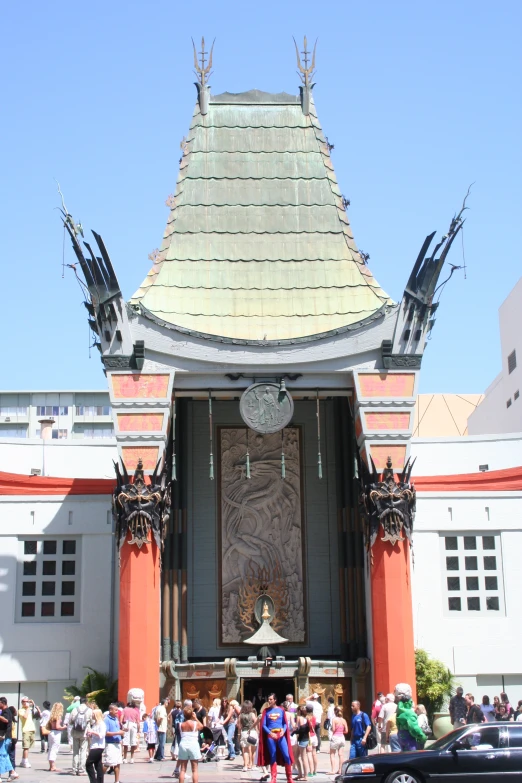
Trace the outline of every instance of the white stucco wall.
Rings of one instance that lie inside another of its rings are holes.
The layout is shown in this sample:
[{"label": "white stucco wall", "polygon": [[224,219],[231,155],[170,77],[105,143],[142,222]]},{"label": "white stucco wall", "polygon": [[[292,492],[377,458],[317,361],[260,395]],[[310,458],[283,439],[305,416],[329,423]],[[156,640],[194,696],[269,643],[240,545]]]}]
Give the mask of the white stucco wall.
[{"label": "white stucco wall", "polygon": [[[522,432],[522,395],[515,399],[515,392],[522,393],[522,279],[521,277],[499,309],[499,318],[501,349],[501,372],[490,385],[485,393],[485,398],[468,419],[468,430],[471,435],[490,433]],[[516,350],[517,367],[510,373],[508,367],[508,356]],[[507,407],[508,399],[512,403]]]},{"label": "white stucco wall", "polygon": [[[110,664],[111,642],[111,579],[113,554],[112,523],[110,512],[110,496],[48,496],[0,497],[0,589],[1,597],[0,650],[0,689],[3,695],[16,697],[19,682],[23,693],[30,690],[40,699],[62,699],[64,686],[82,680],[86,673],[85,665],[107,671]],[[26,537],[81,537],[80,577],[80,595],[74,599],[80,601],[79,622],[16,622],[17,580],[17,563],[20,558],[19,537]]]},{"label": "white stucco wall", "polygon": [[[413,608],[416,646],[426,649],[431,655],[444,661],[466,690],[471,690],[478,699],[485,694],[498,696],[503,684],[513,704],[522,698],[522,660],[520,653],[522,646],[522,592],[520,588],[520,554],[522,550],[522,492],[499,493],[423,493],[418,496],[416,521],[414,537]],[[465,533],[482,535],[492,533],[500,533],[505,614],[480,613],[473,615],[447,612],[446,572],[444,559],[447,553],[441,549],[441,536]]]},{"label": "white stucco wall", "polygon": [[412,476],[423,476],[446,475],[469,473],[477,473],[480,465],[488,464],[490,471],[505,469],[522,465],[522,432],[502,435],[468,436],[449,438],[413,438],[411,444],[411,454],[416,460]]},{"label": "white stucco wall", "polygon": [[32,469],[40,469],[41,475],[68,478],[114,478],[113,460],[117,461],[117,449],[115,437],[110,439],[89,439],[89,441],[67,441],[32,439],[0,439],[0,471],[30,475]]}]

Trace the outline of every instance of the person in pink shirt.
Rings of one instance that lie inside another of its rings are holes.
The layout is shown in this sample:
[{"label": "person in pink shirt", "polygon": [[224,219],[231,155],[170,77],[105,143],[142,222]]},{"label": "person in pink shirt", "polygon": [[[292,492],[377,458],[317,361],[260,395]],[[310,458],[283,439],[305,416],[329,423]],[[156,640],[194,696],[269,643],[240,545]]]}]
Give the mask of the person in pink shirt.
[{"label": "person in pink shirt", "polygon": [[123,748],[123,764],[127,763],[127,754],[130,748],[130,763],[134,764],[134,753],[138,744],[138,735],[140,724],[140,713],[139,708],[134,706],[129,702],[123,710],[122,722],[125,733],[122,744]]},{"label": "person in pink shirt", "polygon": [[378,726],[378,720],[380,712],[382,708],[385,703],[385,696],[382,692],[378,692],[376,700],[373,702],[372,707],[370,718],[372,726],[374,727],[378,743],[380,743],[380,734]]}]

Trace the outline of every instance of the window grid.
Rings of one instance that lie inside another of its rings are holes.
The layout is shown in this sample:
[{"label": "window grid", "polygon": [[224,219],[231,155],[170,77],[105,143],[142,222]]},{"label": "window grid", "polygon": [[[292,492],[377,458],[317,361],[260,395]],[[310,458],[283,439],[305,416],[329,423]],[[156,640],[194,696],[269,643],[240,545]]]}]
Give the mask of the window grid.
[{"label": "window grid", "polygon": [[80,622],[80,567],[81,547],[79,538],[57,536],[52,538],[28,538],[19,540],[19,558],[17,580],[16,622]]},{"label": "window grid", "polygon": [[68,415],[68,406],[37,406],[37,416],[53,416]]},{"label": "window grid", "polygon": [[505,613],[502,589],[501,535],[495,535],[488,532],[445,535],[441,536],[441,545],[443,565],[443,586],[445,614],[453,617],[465,615],[470,616],[499,616]]},{"label": "window grid", "polygon": [[508,373],[511,374],[515,369],[517,365],[516,354],[516,350],[513,350],[508,356]]}]

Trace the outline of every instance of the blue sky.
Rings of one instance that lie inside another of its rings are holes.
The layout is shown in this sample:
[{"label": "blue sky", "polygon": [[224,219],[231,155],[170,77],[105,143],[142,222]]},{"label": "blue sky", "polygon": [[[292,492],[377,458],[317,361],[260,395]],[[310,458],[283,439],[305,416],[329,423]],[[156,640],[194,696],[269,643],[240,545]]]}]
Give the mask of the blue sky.
[{"label": "blue sky", "polygon": [[[261,4],[222,2],[175,3],[171,0],[63,2],[32,0],[2,5],[0,28],[3,96],[0,258],[3,281],[4,353],[2,389],[105,388],[105,381],[97,352],[89,359],[89,333],[81,293],[70,272],[62,279],[62,233],[54,176],[60,181],[70,213],[103,236],[127,299],[149,271],[148,253],[160,245],[168,212],[164,199],[175,190],[181,139],[186,134],[195,100],[191,37],[215,39],[213,93],[251,89],[296,92],[298,85],[292,36],[319,38],[315,98],[323,129],[335,147],[332,156],[342,191],[351,201],[349,214],[357,244],[369,254],[372,272],[392,297],[399,299],[423,240],[433,230],[445,232],[470,183],[474,181],[464,233],[467,275],[456,273],[443,295],[421,374],[421,392],[482,392],[501,368],[497,309],[522,273],[520,256],[521,174],[520,34],[522,15],[521,0],[375,0],[320,3],[266,1]],[[450,256],[451,263],[462,264],[462,245],[456,242]],[[74,260],[67,242],[65,262]]]}]

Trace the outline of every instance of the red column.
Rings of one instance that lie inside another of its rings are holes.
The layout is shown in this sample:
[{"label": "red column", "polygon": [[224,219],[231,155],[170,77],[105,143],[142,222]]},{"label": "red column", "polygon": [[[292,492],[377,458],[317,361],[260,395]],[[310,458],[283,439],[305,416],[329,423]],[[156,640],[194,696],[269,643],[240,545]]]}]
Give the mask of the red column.
[{"label": "red column", "polygon": [[415,664],[409,545],[407,541],[399,542],[394,546],[381,540],[382,532],[380,530],[372,550],[373,562],[371,569],[372,623],[373,635],[373,660],[374,694],[380,691],[386,693],[393,692],[395,685],[402,682],[412,686],[414,701],[416,697]]},{"label": "red column", "polygon": [[129,545],[130,532],[120,552],[120,603],[119,626],[118,675],[118,698],[126,704],[128,689],[141,687],[144,691],[144,703],[149,710],[157,703],[159,696],[160,628],[160,557],[155,541],[151,539],[139,549],[135,544]]}]

